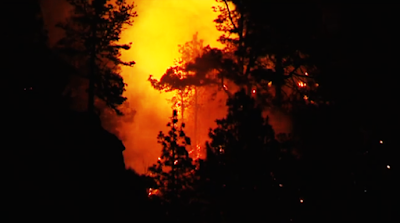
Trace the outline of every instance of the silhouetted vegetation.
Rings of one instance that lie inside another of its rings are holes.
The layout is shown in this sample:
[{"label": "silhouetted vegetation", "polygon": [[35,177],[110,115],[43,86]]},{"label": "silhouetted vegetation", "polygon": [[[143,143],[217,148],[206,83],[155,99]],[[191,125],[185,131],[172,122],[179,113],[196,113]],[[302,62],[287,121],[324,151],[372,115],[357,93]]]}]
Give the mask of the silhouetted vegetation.
[{"label": "silhouetted vegetation", "polygon": [[[38,221],[174,222],[394,222],[394,178],[392,171],[397,168],[397,159],[394,153],[394,132],[387,123],[396,128],[390,104],[395,104],[388,84],[394,79],[389,77],[396,69],[392,62],[399,57],[380,48],[396,49],[391,13],[397,12],[395,6],[361,6],[325,5],[315,1],[305,1],[301,3],[266,1],[267,5],[261,6],[261,1],[219,0],[219,6],[213,9],[220,14],[215,21],[218,30],[224,32],[220,39],[226,49],[206,48],[195,34],[193,40],[179,47],[183,57],[158,80],[148,78],[155,89],[162,91],[181,91],[180,103],[185,104],[183,93],[202,86],[216,86],[228,93],[226,117],[215,121],[217,126],[209,131],[209,141],[204,143],[208,154],[202,161],[190,158],[188,150],[192,143],[185,131],[183,120],[178,124],[178,110],[173,110],[168,133],[160,132],[157,139],[160,145],[160,156],[149,169],[149,175],[141,175],[125,166],[123,154],[125,147],[122,140],[102,127],[115,124],[101,121],[101,117],[115,111],[125,120],[133,120],[134,110],[123,115],[120,109],[126,99],[123,95],[125,83],[120,73],[120,66],[131,66],[135,63],[120,61],[120,49],[128,50],[131,46],[118,44],[125,25],[131,26],[135,16],[134,5],[122,0],[68,0],[74,8],[69,19],[60,25],[65,31],[65,35],[54,50],[49,47],[39,1],[22,0],[13,6],[18,13],[11,15],[5,30],[4,72],[5,108],[2,154],[6,161],[2,178],[4,207],[2,216],[5,221]],[[275,132],[265,111],[274,108],[281,109],[292,116],[294,128],[291,134]],[[85,112],[75,110],[71,94],[76,75],[89,81],[77,81],[88,89],[87,107]],[[96,104],[102,113],[94,113],[95,98],[101,99],[102,105]],[[358,9],[358,16],[367,20],[352,18]],[[370,57],[375,54],[380,56],[371,62]],[[377,13],[377,17],[368,17],[371,12]]]},{"label": "silhouetted vegetation", "polygon": [[130,50],[130,44],[119,44],[122,32],[126,27],[133,25],[133,19],[136,15],[133,4],[129,4],[124,0],[115,0],[117,1],[103,0],[84,1],[78,0],[69,0],[68,2],[74,7],[74,11],[71,17],[64,23],[59,24],[59,27],[65,30],[65,36],[58,44],[58,50],[65,56],[67,60],[79,70],[79,74],[88,79],[88,111],[94,111],[95,101],[95,97],[101,99],[109,107],[113,109],[119,114],[118,106],[122,104],[126,99],[122,95],[125,90],[125,84],[120,74],[121,65],[132,66],[136,63],[134,61],[126,62],[120,60],[120,50]]}]

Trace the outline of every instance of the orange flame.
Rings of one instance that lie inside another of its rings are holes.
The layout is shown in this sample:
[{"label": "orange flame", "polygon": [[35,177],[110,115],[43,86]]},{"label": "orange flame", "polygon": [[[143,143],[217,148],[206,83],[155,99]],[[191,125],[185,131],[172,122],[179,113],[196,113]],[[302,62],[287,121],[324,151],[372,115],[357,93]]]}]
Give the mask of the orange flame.
[{"label": "orange flame", "polygon": [[[158,156],[160,148],[155,138],[160,131],[169,131],[165,125],[171,115],[171,104],[166,100],[172,98],[173,93],[160,93],[152,88],[147,80],[150,74],[155,78],[160,79],[167,69],[174,64],[174,59],[179,58],[178,45],[192,40],[193,35],[197,32],[199,39],[204,39],[204,44],[213,47],[223,47],[217,40],[221,34],[216,29],[213,20],[217,17],[217,13],[213,12],[212,7],[217,3],[213,0],[134,0],[138,14],[133,25],[123,32],[121,42],[133,42],[132,47],[129,51],[123,53],[121,59],[127,61],[134,60],[137,64],[132,68],[123,68],[122,73],[125,81],[128,85],[125,94],[128,98],[128,102],[131,108],[137,111],[133,123],[125,123],[117,129],[125,135],[124,144],[126,148],[124,155],[126,165],[140,172],[145,169],[143,165],[150,166]],[[205,129],[200,132],[207,132],[210,125],[204,127]],[[209,117],[211,123],[218,117]]]}]

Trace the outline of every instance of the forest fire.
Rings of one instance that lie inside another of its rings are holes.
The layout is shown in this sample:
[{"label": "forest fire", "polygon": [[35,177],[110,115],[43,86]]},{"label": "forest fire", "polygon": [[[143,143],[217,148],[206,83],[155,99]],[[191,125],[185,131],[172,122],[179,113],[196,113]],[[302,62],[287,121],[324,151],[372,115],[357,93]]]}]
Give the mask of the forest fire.
[{"label": "forest fire", "polygon": [[[393,57],[380,49],[393,49],[398,38],[393,38],[393,44],[384,45],[395,32],[384,35],[382,24],[392,31],[396,24],[379,18],[384,14],[396,13],[375,5],[361,14],[355,14],[361,7],[342,8],[342,4],[326,6],[317,2],[310,2],[277,4],[272,1],[207,0],[19,0],[11,8],[16,12],[6,16],[5,66],[6,80],[7,119],[5,145],[12,145],[2,153],[7,158],[4,182],[6,213],[18,222],[48,219],[84,219],[88,221],[130,222],[139,219],[148,222],[322,222],[339,222],[343,219],[353,222],[395,222],[393,195],[396,191],[393,171],[397,169],[394,116],[389,113],[394,100],[384,100],[390,93],[384,91],[396,66],[386,59]],[[63,32],[56,36],[52,28],[58,28]],[[369,63],[371,55],[382,55]],[[371,80],[363,76],[381,74]]]},{"label": "forest fire", "polygon": [[[124,31],[121,42],[133,42],[132,49],[122,55],[122,59],[134,59],[137,64],[132,68],[124,68],[122,73],[125,81],[128,85],[125,94],[128,98],[129,106],[137,111],[133,123],[124,123],[117,128],[123,133],[124,143],[127,149],[124,154],[126,165],[140,172],[146,172],[147,168],[159,154],[160,147],[157,143],[156,136],[160,130],[166,130],[165,126],[171,113],[172,108],[168,100],[175,96],[174,93],[160,93],[152,88],[146,78],[151,74],[158,80],[173,63],[175,59],[179,58],[178,45],[190,41],[193,35],[198,32],[199,38],[203,39],[205,44],[209,44],[214,47],[222,46],[217,40],[220,34],[215,28],[213,21],[217,15],[210,8],[216,4],[214,0],[201,1],[195,0],[180,1],[172,0],[136,0],[137,11],[140,16],[135,20],[135,25]],[[225,113],[225,108],[215,110],[208,115],[199,118],[204,125],[198,126],[197,134],[203,138],[207,137],[208,128],[213,125],[214,120]],[[177,104],[176,108],[181,116],[181,110]],[[186,129],[194,127],[189,125]],[[190,24],[183,21],[191,21]],[[184,114],[186,120],[188,114]]]}]

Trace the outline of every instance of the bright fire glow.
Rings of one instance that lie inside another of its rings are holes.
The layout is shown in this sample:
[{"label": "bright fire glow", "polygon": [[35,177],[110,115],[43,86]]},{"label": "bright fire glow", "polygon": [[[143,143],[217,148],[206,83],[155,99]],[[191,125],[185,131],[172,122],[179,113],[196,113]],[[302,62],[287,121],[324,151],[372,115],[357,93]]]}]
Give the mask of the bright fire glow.
[{"label": "bright fire glow", "polygon": [[[144,172],[159,155],[161,147],[157,142],[156,137],[159,131],[168,131],[166,126],[172,113],[170,104],[166,99],[171,99],[174,93],[160,93],[152,88],[147,79],[151,73],[157,80],[165,73],[166,69],[174,64],[174,59],[179,58],[178,45],[191,40],[194,34],[198,32],[199,38],[204,40],[204,44],[214,47],[221,47],[217,40],[221,34],[217,31],[213,22],[217,15],[211,7],[217,3],[213,0],[134,0],[138,14],[133,26],[124,31],[121,42],[133,42],[132,48],[121,55],[123,60],[134,60],[137,64],[132,68],[123,68],[124,81],[128,84],[126,94],[130,106],[137,111],[133,123],[124,124],[119,130],[125,134],[124,144],[126,148],[124,155],[127,167],[132,167],[139,172]],[[211,114],[210,120],[200,120],[205,124],[203,125],[205,137],[214,120],[219,117]]]},{"label": "bright fire glow", "polygon": [[148,196],[150,196],[159,195],[160,193],[161,192],[157,189],[149,188],[148,191]]},{"label": "bright fire glow", "polygon": [[306,87],[307,85],[305,82],[299,81],[298,84],[299,87]]}]

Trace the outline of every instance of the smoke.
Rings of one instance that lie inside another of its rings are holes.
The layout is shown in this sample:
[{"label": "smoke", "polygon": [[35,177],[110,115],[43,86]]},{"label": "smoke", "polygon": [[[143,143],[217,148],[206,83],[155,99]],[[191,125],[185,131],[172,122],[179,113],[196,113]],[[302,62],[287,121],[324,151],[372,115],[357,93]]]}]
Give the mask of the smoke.
[{"label": "smoke", "polygon": [[[192,40],[193,35],[198,31],[198,38],[204,40],[204,44],[213,47],[223,47],[217,40],[221,34],[217,31],[213,22],[217,15],[211,8],[217,3],[213,0],[136,0],[135,3],[138,16],[135,20],[132,27],[127,27],[122,36],[121,43],[132,43],[132,48],[122,54],[122,60],[129,61],[134,60],[137,64],[133,67],[123,67],[122,72],[125,81],[128,85],[125,94],[128,99],[124,106],[135,111],[133,121],[126,120],[117,122],[111,131],[116,132],[123,141],[126,148],[124,155],[126,166],[134,168],[138,173],[145,173],[148,167],[156,161],[161,151],[161,146],[156,142],[159,131],[168,131],[166,126],[172,114],[171,104],[166,100],[172,97],[173,93],[161,93],[152,88],[147,80],[150,74],[159,79],[168,68],[174,64],[174,59],[179,58],[178,45]],[[215,120],[226,115],[226,95],[222,92],[216,95],[215,100],[210,100],[213,90],[212,88],[202,89],[203,94],[200,100],[200,108],[198,114],[198,141],[203,144],[208,138],[208,132],[209,128],[215,127]],[[51,45],[57,42],[63,35],[62,29],[54,28],[57,23],[64,20],[68,15],[71,8],[65,0],[41,0],[43,13],[48,31]],[[288,129],[286,124],[277,119],[272,124],[283,130]],[[187,125],[188,132],[192,132],[193,126]],[[269,114],[273,121],[275,114]],[[188,112],[188,116],[194,113]]]},{"label": "smoke", "polygon": [[[124,141],[126,147],[125,158],[126,164],[139,172],[143,172],[148,166],[155,162],[161,151],[161,147],[157,143],[156,138],[160,130],[167,131],[166,126],[172,113],[171,104],[166,100],[172,97],[171,93],[161,93],[153,89],[147,80],[150,74],[159,79],[170,66],[174,65],[174,59],[179,58],[178,45],[192,40],[193,35],[198,32],[199,38],[204,40],[204,44],[216,47],[222,46],[217,41],[220,34],[216,29],[213,22],[217,15],[212,10],[215,0],[209,0],[136,0],[138,16],[133,26],[127,29],[123,34],[122,42],[133,43],[132,48],[121,56],[123,60],[134,60],[137,64],[132,68],[124,68],[123,75],[125,80],[128,85],[126,94],[129,103],[136,111],[133,123],[121,126],[124,133],[129,135]],[[205,119],[199,120],[202,124],[198,132],[206,138],[208,129],[212,126],[214,120],[226,113],[224,108],[219,112],[214,108],[212,113]],[[209,110],[205,106],[202,110]]]},{"label": "smoke", "polygon": [[66,0],[40,0],[41,7],[43,15],[45,25],[48,32],[49,40],[49,45],[52,46],[60,39],[62,38],[64,34],[63,30],[60,29],[56,27],[57,23],[64,21],[64,20],[68,17],[69,13],[72,9],[71,5],[68,4]]}]

